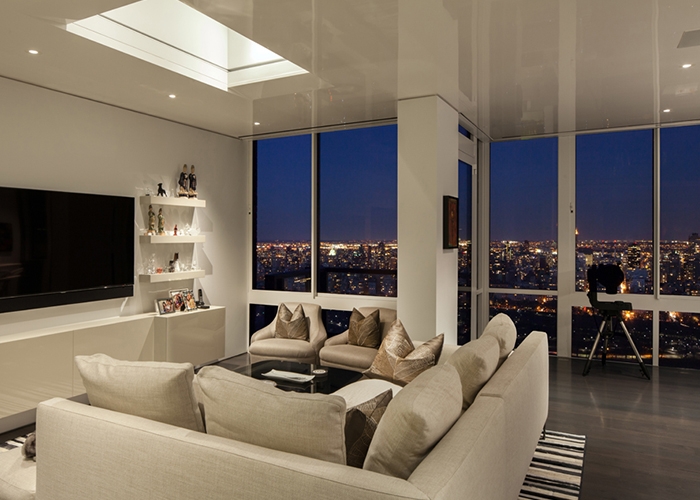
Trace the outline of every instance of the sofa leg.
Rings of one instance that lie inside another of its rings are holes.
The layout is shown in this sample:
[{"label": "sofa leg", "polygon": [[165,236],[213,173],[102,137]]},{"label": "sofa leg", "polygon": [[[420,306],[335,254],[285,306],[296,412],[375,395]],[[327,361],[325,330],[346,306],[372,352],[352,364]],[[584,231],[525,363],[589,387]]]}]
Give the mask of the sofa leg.
[{"label": "sofa leg", "polygon": [[546,423],[543,427],[541,434],[541,440],[545,440],[546,438]]}]

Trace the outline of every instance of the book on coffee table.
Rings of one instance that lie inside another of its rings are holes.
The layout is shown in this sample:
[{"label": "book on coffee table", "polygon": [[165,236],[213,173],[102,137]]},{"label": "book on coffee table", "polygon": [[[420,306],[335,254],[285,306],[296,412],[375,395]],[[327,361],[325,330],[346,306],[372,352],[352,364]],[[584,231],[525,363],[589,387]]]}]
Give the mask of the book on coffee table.
[{"label": "book on coffee table", "polygon": [[273,369],[261,375],[265,377],[272,379],[302,383],[311,381],[314,377],[314,375],[309,375],[293,372]]}]

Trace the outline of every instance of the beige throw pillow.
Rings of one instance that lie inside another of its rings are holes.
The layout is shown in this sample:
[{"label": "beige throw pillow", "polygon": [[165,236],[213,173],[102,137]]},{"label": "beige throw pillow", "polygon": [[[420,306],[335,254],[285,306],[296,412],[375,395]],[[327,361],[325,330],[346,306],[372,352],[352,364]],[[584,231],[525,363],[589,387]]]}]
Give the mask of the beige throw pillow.
[{"label": "beige throw pillow", "polygon": [[517,339],[517,332],[516,327],[510,317],[503,313],[499,313],[490,320],[483,332],[482,336],[493,336],[499,342],[499,366],[505,361],[513,350]]},{"label": "beige throw pillow", "polygon": [[189,363],[143,362],[120,361],[103,354],[96,354],[91,356],[75,356],[75,362],[84,384],[91,405],[119,412],[142,417],[197,431],[204,431],[202,419],[192,387],[194,375],[193,365]]},{"label": "beige throw pillow", "polygon": [[354,307],[349,321],[348,338],[348,344],[364,347],[377,348],[381,342],[381,335],[379,315],[379,310],[377,309],[366,317],[356,309]]},{"label": "beige throw pillow", "polygon": [[201,369],[198,374],[196,387],[198,399],[204,410],[207,433],[277,450],[346,465],[345,433],[346,402],[341,396],[285,392],[261,381],[219,367],[209,366]]},{"label": "beige throw pillow", "polygon": [[370,368],[362,373],[371,378],[379,378],[389,380],[401,385],[406,385],[427,369],[435,365],[440,356],[445,335],[441,334],[415,348],[400,320],[396,319],[392,324],[389,331],[382,342],[375,358]]},{"label": "beige throw pillow", "polygon": [[292,314],[283,302],[279,308],[275,329],[275,337],[302,340],[308,341],[309,335],[308,323],[301,303],[297,306]]},{"label": "beige throw pillow", "polygon": [[429,452],[448,431],[461,415],[462,399],[459,376],[454,367],[448,364],[444,364],[432,368],[424,372],[397,394],[388,406],[374,434],[363,467],[365,469],[400,478],[407,479]]},{"label": "beige throw pillow", "polygon": [[347,465],[359,468],[362,468],[371,442],[378,424],[385,412],[388,405],[392,398],[392,390],[390,389],[369,400],[349,409],[346,414],[345,436],[347,456]]},{"label": "beige throw pillow", "polygon": [[463,406],[466,410],[474,401],[479,392],[497,370],[499,363],[499,342],[492,336],[483,336],[478,339],[467,343],[454,352],[446,363],[454,366],[459,374],[461,382],[463,395]]}]

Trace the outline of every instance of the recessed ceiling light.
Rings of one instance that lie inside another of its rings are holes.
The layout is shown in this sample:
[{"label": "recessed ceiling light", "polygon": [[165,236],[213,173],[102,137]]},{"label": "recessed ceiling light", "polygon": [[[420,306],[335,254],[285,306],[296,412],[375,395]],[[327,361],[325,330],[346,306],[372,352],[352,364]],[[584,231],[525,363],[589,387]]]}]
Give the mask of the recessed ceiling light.
[{"label": "recessed ceiling light", "polygon": [[687,69],[691,67],[693,65],[689,63],[685,63],[687,64],[683,64],[682,67],[683,69]]},{"label": "recessed ceiling light", "polygon": [[174,94],[170,94],[168,97],[172,99],[175,99],[177,96]]},{"label": "recessed ceiling light", "polygon": [[664,113],[668,113],[671,112],[671,109],[667,109],[669,108],[663,110]]},{"label": "recessed ceiling light", "polygon": [[255,127],[256,126],[260,125],[260,122],[254,122]]},{"label": "recessed ceiling light", "polygon": [[28,50],[29,53],[33,55],[38,55],[39,53],[39,51],[34,49],[32,49]]}]

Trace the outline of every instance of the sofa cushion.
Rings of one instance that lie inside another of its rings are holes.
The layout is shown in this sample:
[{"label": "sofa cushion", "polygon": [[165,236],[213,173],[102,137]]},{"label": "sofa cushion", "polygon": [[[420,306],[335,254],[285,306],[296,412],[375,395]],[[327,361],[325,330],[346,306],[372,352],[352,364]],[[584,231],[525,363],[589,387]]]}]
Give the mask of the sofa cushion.
[{"label": "sofa cushion", "polygon": [[204,409],[207,433],[277,450],[341,464],[346,464],[346,453],[344,432],[346,408],[345,400],[341,397],[331,395],[284,392],[262,381],[215,366],[206,366],[199,371],[196,385],[198,398]]},{"label": "sofa cushion", "polygon": [[373,398],[347,410],[346,414],[345,435],[347,458],[347,465],[359,468],[362,468],[371,442],[378,424],[383,416],[388,405],[392,398],[392,391],[389,389]]},{"label": "sofa cushion", "polygon": [[378,309],[365,316],[356,309],[354,307],[349,321],[348,338],[348,344],[370,348],[378,348],[381,342],[380,322],[379,317],[380,313]]},{"label": "sofa cushion", "polygon": [[514,349],[517,338],[517,330],[511,318],[507,315],[503,313],[499,313],[490,320],[484,330],[482,336],[493,336],[499,342],[499,366],[503,363]]},{"label": "sofa cushion", "polygon": [[194,375],[193,365],[189,363],[147,362],[123,361],[114,359],[104,354],[97,354],[89,356],[75,356],[75,362],[84,384],[90,403],[94,406],[150,419],[196,431],[204,431],[203,422],[192,387]]},{"label": "sofa cushion", "polygon": [[250,354],[273,357],[290,358],[302,358],[315,357],[316,353],[310,342],[289,342],[289,339],[277,338],[271,338],[256,341],[250,345],[249,350]]},{"label": "sofa cushion", "polygon": [[479,392],[497,370],[499,363],[499,344],[495,337],[482,335],[479,339],[469,342],[461,347],[450,356],[446,363],[456,368],[461,381],[463,397],[463,408],[468,408],[473,402]]},{"label": "sofa cushion", "polygon": [[430,369],[420,374],[408,385],[401,390],[390,403],[376,430],[368,451],[363,468],[369,470],[400,478],[407,479],[434,446],[448,431],[461,415],[462,399],[459,376],[455,368],[448,363]]},{"label": "sofa cushion", "polygon": [[377,349],[347,344],[342,345],[333,345],[323,347],[320,353],[321,360],[321,364],[325,364],[329,363],[333,365],[340,365],[350,367],[359,371],[365,370],[371,366],[377,354]]},{"label": "sofa cushion", "polygon": [[308,323],[301,303],[297,306],[292,314],[284,303],[280,304],[275,327],[275,337],[278,338],[292,339],[308,341],[309,337],[309,332]]},{"label": "sofa cushion", "polygon": [[4,500],[33,500],[35,497],[36,485],[36,461],[24,458],[21,453],[21,448],[16,448],[9,451],[0,453],[0,498]]},{"label": "sofa cushion", "polygon": [[404,385],[410,382],[419,374],[436,364],[441,352],[445,335],[441,334],[415,348],[401,321],[397,318],[384,339],[370,368],[363,373],[367,376],[373,378],[383,378]]}]

